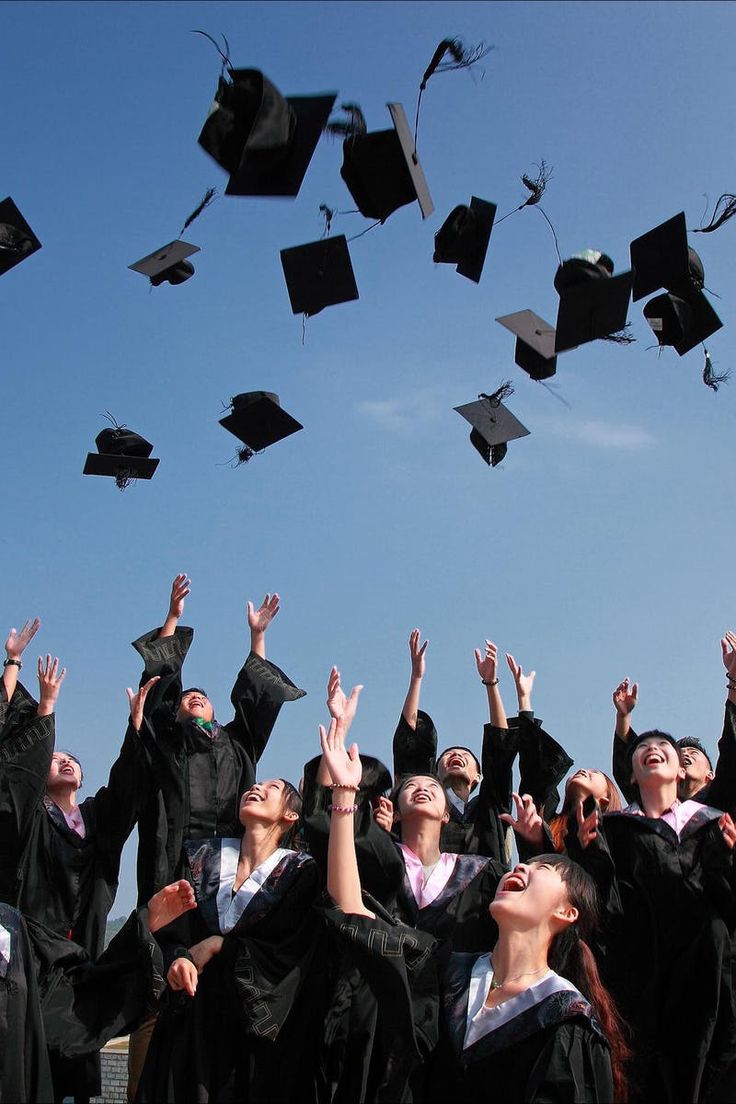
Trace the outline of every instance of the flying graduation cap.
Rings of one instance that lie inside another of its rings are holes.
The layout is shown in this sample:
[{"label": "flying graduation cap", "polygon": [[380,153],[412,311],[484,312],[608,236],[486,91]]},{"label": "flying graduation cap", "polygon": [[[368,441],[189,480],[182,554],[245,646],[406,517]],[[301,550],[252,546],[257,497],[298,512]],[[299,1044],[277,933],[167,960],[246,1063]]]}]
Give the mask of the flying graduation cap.
[{"label": "flying graduation cap", "polygon": [[216,195],[216,189],[210,187],[198,205],[185,220],[178,238],[127,267],[132,270],[148,277],[151,285],[156,287],[167,281],[170,285],[179,285],[193,276],[195,271],[194,266],[187,258],[200,251],[200,247],[183,241],[181,235],[210,204]]},{"label": "flying graduation cap", "polygon": [[633,297],[635,301],[664,287],[666,292],[644,305],[643,314],[661,346],[672,346],[681,357],[722,327],[721,321],[702,290],[704,285],[704,269],[700,256],[687,244],[687,231],[684,211],[631,242],[630,248],[632,268],[634,272]]},{"label": "flying graduation cap", "polygon": [[508,442],[524,436],[529,435],[530,431],[504,406],[502,401],[514,392],[512,385],[508,381],[490,395],[481,393],[476,401],[454,408],[460,414],[471,424],[470,441],[486,463],[494,467],[503,460],[506,454]]},{"label": "flying graduation cap", "polygon": [[436,234],[433,259],[435,263],[446,263],[455,264],[457,273],[479,284],[496,212],[496,205],[472,195],[470,205],[459,205],[455,207]]},{"label": "flying graduation cap", "polygon": [[41,244],[11,198],[7,197],[0,204],[0,275],[4,274],[16,265],[20,263],[32,254],[42,248]]},{"label": "flying graduation cap", "polygon": [[231,400],[231,412],[220,420],[220,424],[242,442],[244,447],[238,449],[238,464],[246,462],[256,453],[262,451],[271,445],[302,429],[303,425],[281,408],[279,397],[276,393],[264,391],[255,391],[236,395]]},{"label": "flying graduation cap", "polygon": [[555,329],[532,311],[527,309],[504,316],[497,317],[496,321],[516,335],[515,354],[515,363],[535,381],[543,381],[555,375],[556,367],[555,342],[556,338]]},{"label": "flying graduation cap", "polygon": [[113,427],[103,429],[95,439],[97,453],[88,453],[82,474],[113,477],[119,489],[123,490],[133,481],[138,478],[150,480],[159,464],[159,458],[149,458],[154,446],[138,434],[123,425],[118,425],[113,419]]},{"label": "flying graduation cap", "polygon": [[629,300],[632,283],[632,272],[626,272],[613,276],[614,266],[609,256],[597,250],[587,249],[560,264],[555,275],[554,285],[560,297],[555,334],[555,352],[560,353],[597,339],[618,340],[626,344],[632,339],[622,334],[626,327]]},{"label": "flying graduation cap", "polygon": [[259,69],[234,69],[230,63],[228,43],[225,39],[225,54],[207,33],[199,31],[214,44],[224,63],[214,100],[198,139],[199,144],[229,175],[226,195],[296,197],[338,94],[333,92],[304,96],[284,96]]},{"label": "flying graduation cap", "polygon": [[313,316],[326,307],[359,299],[359,295],[346,239],[343,234],[279,251],[293,313]]}]

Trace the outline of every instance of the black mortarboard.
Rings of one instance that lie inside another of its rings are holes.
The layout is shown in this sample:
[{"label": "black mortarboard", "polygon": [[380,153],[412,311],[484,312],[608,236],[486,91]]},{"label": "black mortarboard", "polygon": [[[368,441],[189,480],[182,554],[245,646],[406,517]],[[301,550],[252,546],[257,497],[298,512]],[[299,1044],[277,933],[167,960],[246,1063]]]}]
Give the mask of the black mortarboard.
[{"label": "black mortarboard", "polygon": [[597,339],[607,337],[622,330],[626,325],[632,278],[631,271],[613,276],[613,263],[607,255],[595,250],[587,250],[581,255],[568,259],[559,266],[555,278],[555,287],[561,295],[556,325],[555,352],[560,353]]},{"label": "black mortarboard", "polygon": [[194,273],[194,266],[186,258],[199,251],[201,247],[185,242],[180,239],[176,239],[135,263],[128,266],[131,270],[149,277],[152,286],[158,286],[165,281],[173,285],[182,283],[191,277]]},{"label": "black mortarboard", "polygon": [[345,235],[338,235],[302,245],[281,250],[280,256],[292,308],[293,314],[315,315],[326,307],[356,300],[359,296]]},{"label": "black mortarboard", "polygon": [[84,475],[97,475],[114,477],[119,488],[123,489],[134,479],[151,479],[159,463],[159,458],[149,458],[154,446],[138,434],[124,426],[103,429],[97,436],[95,441],[98,452],[88,454],[83,471]]},{"label": "black mortarboard", "polygon": [[456,206],[435,235],[434,262],[456,264],[458,273],[479,284],[496,211],[496,205],[472,195],[470,205]]},{"label": "black mortarboard", "polygon": [[685,298],[669,293],[665,293],[650,300],[643,309],[643,314],[656,337],[660,346],[673,346],[678,354],[682,356],[721,328],[723,324],[705,295],[700,291]]},{"label": "black mortarboard", "polygon": [[37,238],[11,198],[7,197],[0,204],[0,275],[5,273],[42,247],[40,242]]},{"label": "black mortarboard", "polygon": [[531,310],[524,310],[505,316],[497,317],[496,321],[516,335],[515,356],[515,363],[535,381],[547,379],[556,374],[555,340],[556,336],[554,327],[547,323]]},{"label": "black mortarboard", "polygon": [[455,408],[472,426],[470,441],[489,466],[495,466],[504,459],[507,449],[507,442],[528,435],[530,431],[502,404],[501,399],[511,393],[513,389],[505,385],[491,395],[481,395],[478,400]]},{"label": "black mortarboard", "polygon": [[244,443],[246,448],[238,453],[241,462],[249,459],[255,453],[302,429],[303,425],[281,408],[278,394],[264,391],[255,391],[236,395],[231,399],[231,412],[219,421],[222,426]]},{"label": "black mortarboard", "polygon": [[346,139],[343,144],[343,162],[341,174],[359,210],[365,217],[384,221],[401,206],[418,200],[423,218],[427,218],[434,209],[422,168],[417,156],[413,139],[403,106],[397,103],[387,103],[394,124],[393,129],[357,134]]},{"label": "black mortarboard", "polygon": [[680,213],[630,243],[631,264],[633,271],[633,285],[632,298],[636,301],[662,288],[685,297],[702,289],[704,281],[703,266],[697,253],[688,246],[686,224],[684,212]]},{"label": "black mortarboard", "polygon": [[308,167],[338,93],[284,97],[260,70],[227,68],[230,80],[221,75],[213,104],[198,139],[199,143],[231,176],[225,192],[230,195],[297,196]]}]

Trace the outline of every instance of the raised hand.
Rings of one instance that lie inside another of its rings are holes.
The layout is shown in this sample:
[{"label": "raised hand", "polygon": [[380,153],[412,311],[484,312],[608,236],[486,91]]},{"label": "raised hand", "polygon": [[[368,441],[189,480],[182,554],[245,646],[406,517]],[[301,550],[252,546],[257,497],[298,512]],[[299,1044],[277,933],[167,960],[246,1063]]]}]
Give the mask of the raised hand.
[{"label": "raised hand", "polygon": [[185,599],[189,595],[191,587],[191,581],[185,573],[180,573],[173,580],[171,591],[168,618],[172,618],[178,621],[182,617],[184,608]]},{"label": "raised hand", "polygon": [[373,818],[376,824],[387,832],[391,832],[393,828],[393,804],[391,800],[384,796],[380,796],[376,805],[373,810]]},{"label": "raised hand", "polygon": [[421,634],[419,629],[415,629],[410,633],[409,643],[409,647],[411,662],[412,679],[422,679],[426,670],[425,654],[429,641],[426,639],[420,647]]},{"label": "raised hand", "polygon": [[587,848],[591,841],[597,838],[600,821],[600,811],[597,807],[586,817],[583,810],[584,799],[580,797],[576,806],[576,816],[578,827],[578,839],[582,848]]},{"label": "raised hand", "polygon": [[733,850],[736,843],[736,827],[732,818],[728,813],[724,813],[718,822],[723,836],[724,841],[729,849]]},{"label": "raised hand", "polygon": [[730,679],[736,680],[736,634],[729,630],[721,640],[722,657],[725,669]]},{"label": "raised hand", "polygon": [[196,907],[196,902],[193,888],[187,881],[182,879],[164,887],[151,898],[148,903],[148,910],[149,928],[152,933],[169,924],[186,911]]},{"label": "raised hand", "polygon": [[175,991],[185,991],[192,999],[196,992],[198,980],[197,969],[193,962],[185,958],[178,958],[172,964],[167,974],[167,981],[171,989]]},{"label": "raised hand", "polygon": [[353,688],[349,697],[347,697],[341,687],[341,676],[337,668],[333,665],[328,679],[327,694],[327,705],[331,718],[343,721],[343,738],[347,733],[354,718],[357,707],[359,695],[363,688],[362,684]]},{"label": "raised hand", "polygon": [[628,676],[619,685],[613,693],[612,700],[617,713],[621,716],[627,716],[633,711],[636,706],[638,698],[638,683],[631,684]]},{"label": "raised hand", "polygon": [[485,640],[485,653],[482,657],[480,650],[475,649],[475,656],[477,669],[481,679],[486,684],[494,684],[497,680],[497,649],[495,644],[488,640]]},{"label": "raised hand", "polygon": [[223,943],[223,937],[219,935],[214,935],[204,939],[200,942],[189,948],[189,952],[192,956],[198,974],[201,974],[204,969],[211,959],[221,951]]},{"label": "raised hand", "polygon": [[536,675],[536,671],[531,671],[525,675],[521,665],[516,663],[514,656],[507,652],[506,660],[515,682],[519,704],[519,709],[530,709],[530,703],[531,695]]},{"label": "raised hand", "polygon": [[278,594],[266,594],[260,607],[256,610],[252,602],[248,601],[247,606],[247,612],[248,624],[252,633],[260,634],[265,632],[273,619],[279,611],[279,607],[280,599]]},{"label": "raised hand", "polygon": [[22,629],[18,632],[15,628],[11,628],[9,635],[5,643],[5,650],[8,659],[12,659],[19,660],[28,644],[35,635],[40,627],[41,623],[39,617],[32,620],[27,620]]},{"label": "raised hand", "polygon": [[[332,717],[328,731],[323,726],[319,725],[320,740],[324,762],[335,786],[357,791],[362,777],[362,766],[359,756],[358,744],[353,743],[348,750],[345,746],[345,737],[347,730],[344,720]],[[350,697],[357,697],[362,687],[356,687]]]},{"label": "raised hand", "polygon": [[527,794],[521,796],[514,792],[512,795],[517,814],[516,819],[510,814],[504,813],[500,815],[500,819],[511,826],[516,834],[533,846],[543,848],[544,842],[543,821],[534,804],[533,798]]},{"label": "raised hand", "polygon": [[139,732],[143,721],[144,709],[146,699],[151,689],[159,680],[160,676],[154,676],[139,689],[136,693],[130,688],[126,688],[126,692],[129,702],[131,723],[136,731]]},{"label": "raised hand", "polygon": [[47,655],[45,663],[40,656],[38,660],[38,676],[40,692],[38,711],[39,715],[47,715],[53,711],[60,690],[61,684],[66,674],[66,668],[59,669],[59,660],[55,657],[52,662],[52,656]]}]

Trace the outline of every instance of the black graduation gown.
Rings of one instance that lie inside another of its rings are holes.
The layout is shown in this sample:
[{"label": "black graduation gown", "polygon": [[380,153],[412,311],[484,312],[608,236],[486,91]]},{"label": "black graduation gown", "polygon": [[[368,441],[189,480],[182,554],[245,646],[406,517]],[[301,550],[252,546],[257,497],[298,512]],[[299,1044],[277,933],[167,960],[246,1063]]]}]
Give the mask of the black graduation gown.
[{"label": "black graduation gown", "polygon": [[[736,808],[736,705],[727,700],[725,707],[724,723],[721,736],[718,743],[718,753],[713,780],[692,796],[691,800],[733,813]],[[614,734],[613,752],[612,757],[614,779],[628,803],[638,800],[636,790],[632,784],[627,752],[628,744]],[[638,734],[631,728],[629,741],[634,740]]]},{"label": "black graduation gown", "polygon": [[413,1082],[421,1077],[422,1067],[434,1050],[438,1039],[439,973],[443,961],[432,936],[400,925],[365,893],[365,904],[377,918],[346,914],[329,901],[323,912],[328,922],[331,996],[325,1020],[320,1067],[320,1104],[403,1104],[413,1099]]},{"label": "black graduation gown", "polygon": [[[221,952],[212,958],[200,976],[195,998],[166,989],[150,1046],[137,1097],[140,1104],[162,1104],[166,1102],[201,1104],[308,1102],[313,1099],[317,1048],[322,1020],[322,923],[312,906],[320,889],[319,869],[309,856],[289,851],[271,872],[224,940]],[[210,935],[221,933],[216,901],[220,882],[220,840],[187,841],[186,852],[199,907],[156,934],[164,952],[165,970],[177,957],[190,957],[188,948]]]},{"label": "black graduation gown", "polygon": [[601,964],[603,976],[625,1021],[631,1025],[634,1056],[630,1082],[642,1101],[665,1101],[677,1104],[722,1100],[718,1084],[736,1052],[736,1020],[730,972],[731,936],[734,925],[733,853],[725,846],[718,824],[720,811],[703,806],[683,828],[679,841],[676,832],[662,820],[624,813],[605,814],[597,838],[583,851],[573,833],[568,834],[568,854],[588,870],[597,882],[603,908],[602,935],[605,951]]},{"label": "black graduation gown", "polygon": [[49,1104],[53,1099],[53,1091],[40,1006],[33,954],[23,918],[17,910],[0,902],[0,925],[10,933],[10,962],[0,961],[0,1104],[17,1104],[22,1101],[32,1101],[38,1104]]},{"label": "black graduation gown", "polygon": [[611,1104],[614,1098],[609,1048],[590,1006],[580,993],[565,990],[549,994],[464,1049],[471,973],[479,955],[452,954],[446,974],[443,995],[443,1063],[434,1063],[435,1081],[425,1089],[424,1099],[433,1103],[455,1098],[467,1104],[486,1104],[490,1099],[507,1104]]},{"label": "black graduation gown", "polygon": [[474,855],[458,855],[450,878],[434,901],[420,908],[414,895],[406,869],[392,913],[399,922],[432,935],[439,941],[446,940],[456,951],[481,952],[494,944],[498,935],[496,924],[490,916],[489,907],[505,869],[499,862]]},{"label": "black graduation gown", "polygon": [[161,639],[155,629],[132,643],[145,662],[141,685],[157,674],[160,678],[146,700],[142,737],[150,755],[155,783],[140,817],[137,863],[139,904],[147,902],[154,892],[182,876],[186,866],[182,850],[184,840],[239,836],[241,832],[238,815],[240,797],[255,781],[257,763],[264,750],[283,703],[305,696],[278,667],[250,652],[237,677],[230,697],[236,714],[227,725],[217,725],[212,736],[192,722],[178,723],[175,719],[182,691],[181,669],[194,635],[192,629],[179,627],[172,637]]}]

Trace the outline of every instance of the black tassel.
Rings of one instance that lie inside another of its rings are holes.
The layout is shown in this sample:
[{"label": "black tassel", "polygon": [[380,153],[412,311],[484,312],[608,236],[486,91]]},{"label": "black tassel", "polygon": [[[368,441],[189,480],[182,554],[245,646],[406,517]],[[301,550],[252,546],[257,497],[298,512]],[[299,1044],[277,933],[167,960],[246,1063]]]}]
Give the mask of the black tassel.
[{"label": "black tassel", "polygon": [[630,333],[631,323],[626,323],[623,328],[610,334],[605,336],[602,340],[621,345],[629,345],[635,342],[636,338]]},{"label": "black tassel", "polygon": [[717,392],[719,385],[728,381],[730,377],[730,372],[726,372],[722,374],[715,374],[713,371],[713,365],[712,360],[708,351],[704,346],[705,359],[703,373],[703,382],[710,388]]},{"label": "black tassel", "polygon": [[131,483],[135,482],[135,478],[131,475],[129,470],[119,470],[115,476],[115,483],[119,490],[124,491]]},{"label": "black tassel", "polygon": [[199,34],[208,39],[214,46],[221,58],[223,63],[223,69],[230,69],[231,67],[229,44],[224,34],[221,34],[225,47],[225,52],[222,51],[213,37],[206,32],[199,30],[191,30],[191,33]]},{"label": "black tassel", "polygon": [[106,410],[100,417],[104,417],[108,419],[114,428],[119,430],[127,428],[125,424],[126,423],[118,424],[116,420],[110,412]]},{"label": "black tassel", "polygon": [[325,218],[325,224],[324,237],[328,237],[331,231],[332,222],[335,211],[322,202],[319,206],[320,214]]},{"label": "black tassel", "polygon": [[[427,68],[424,73],[420,86],[420,92],[425,89],[428,81],[435,73],[470,68],[476,64],[489,53],[493,47],[487,46],[482,42],[474,47],[466,48],[458,37],[451,39],[444,39],[439,43]],[[443,62],[443,58],[449,53],[450,59]]]},{"label": "black tassel", "polygon": [[542,197],[546,189],[547,184],[552,177],[552,169],[548,167],[543,159],[537,166],[538,172],[536,178],[532,178],[525,174],[522,175],[521,180],[523,184],[531,193],[528,199],[521,205],[520,209],[526,206],[530,206],[538,204]]},{"label": "black tassel", "polygon": [[504,381],[498,389],[491,394],[480,393],[477,398],[487,400],[492,407],[497,407],[505,399],[514,393],[514,388],[510,381]]},{"label": "black tassel", "polygon": [[216,188],[212,187],[207,190],[201,202],[187,218],[180,232],[179,237],[181,237],[187,228],[196,220],[206,207],[208,207],[216,196]]},{"label": "black tassel", "polygon": [[240,466],[241,464],[249,462],[255,454],[255,451],[247,446],[243,446],[237,450],[237,462],[235,466]]},{"label": "black tassel", "polygon": [[334,137],[353,138],[366,133],[367,125],[362,110],[359,105],[352,103],[344,103],[339,106],[348,118],[329,121],[325,129],[327,134]]},{"label": "black tassel", "polygon": [[715,205],[711,220],[707,226],[698,228],[692,231],[693,233],[698,232],[709,233],[714,231],[736,214],[736,195],[725,193],[720,196]]}]

